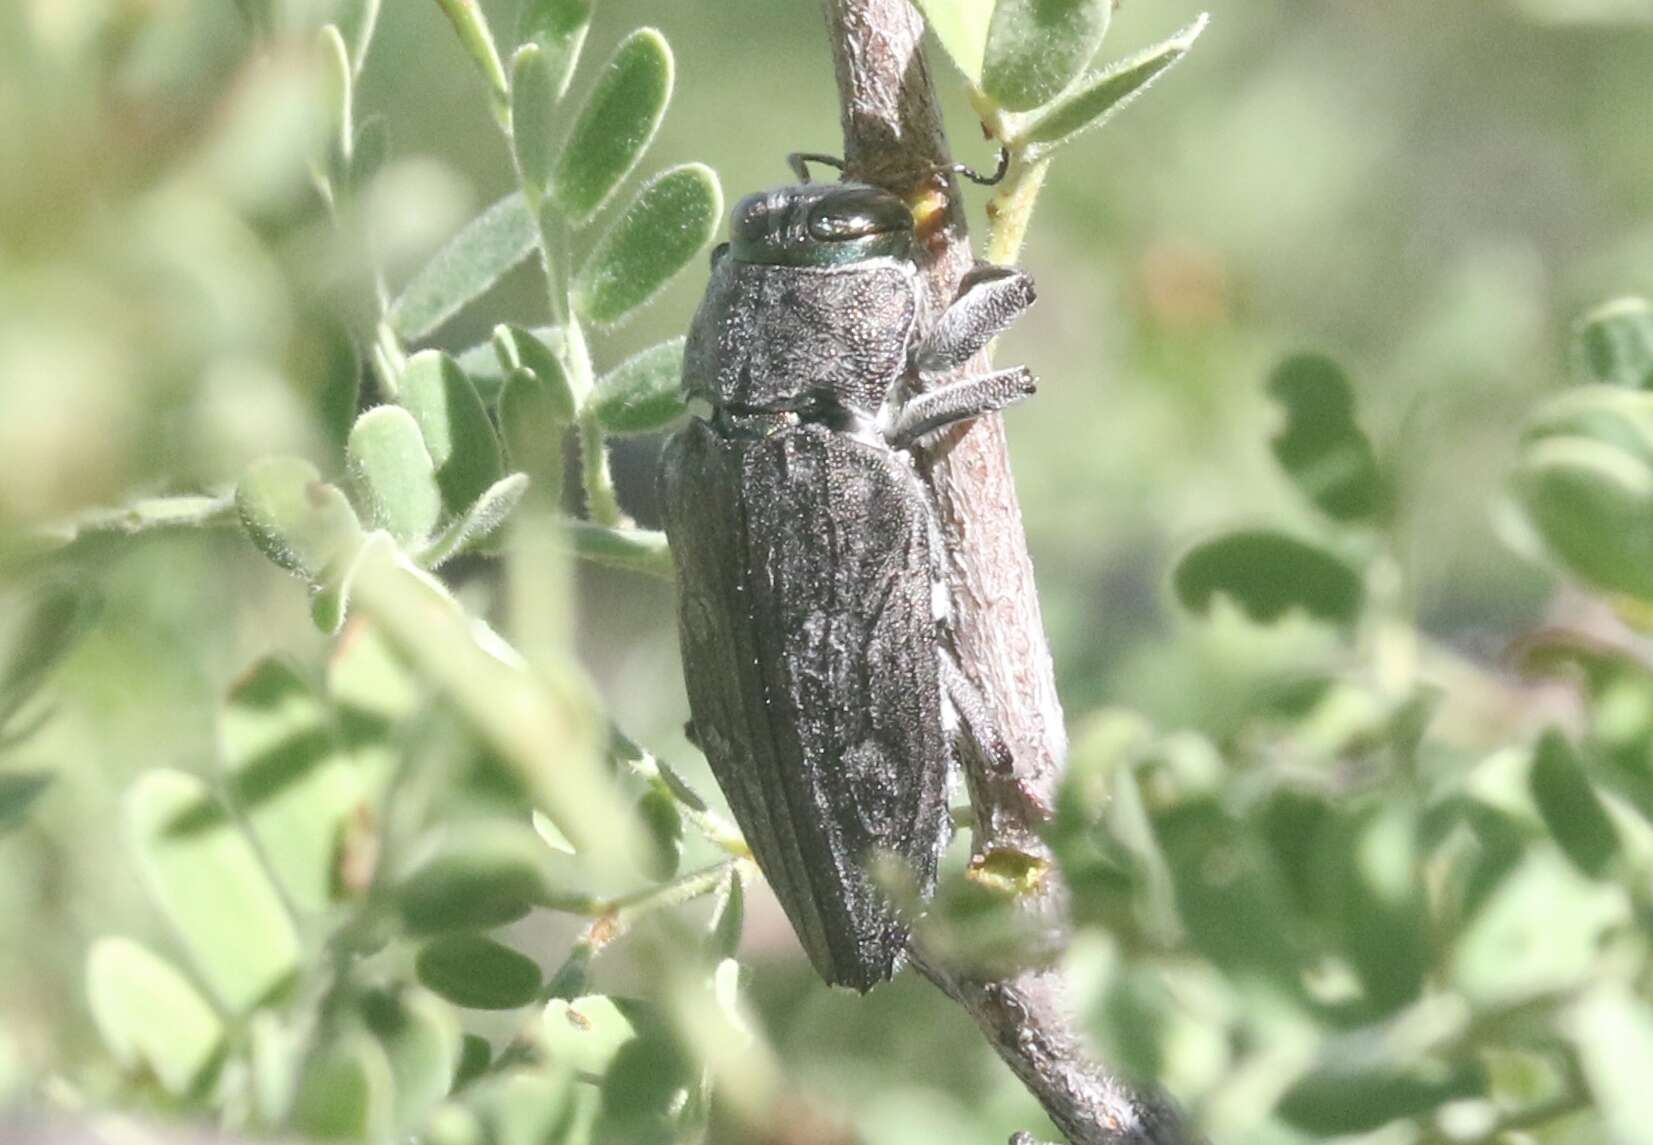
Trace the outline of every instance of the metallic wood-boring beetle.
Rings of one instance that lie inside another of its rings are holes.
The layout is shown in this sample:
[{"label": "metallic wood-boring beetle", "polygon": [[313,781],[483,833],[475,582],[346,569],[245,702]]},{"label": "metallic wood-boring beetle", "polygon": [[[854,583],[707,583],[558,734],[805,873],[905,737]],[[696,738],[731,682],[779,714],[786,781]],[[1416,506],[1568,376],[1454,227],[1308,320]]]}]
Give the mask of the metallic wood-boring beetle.
[{"label": "metallic wood-boring beetle", "polygon": [[872,880],[868,863],[881,851],[906,862],[927,899],[948,831],[946,788],[960,737],[969,735],[991,759],[1005,756],[983,702],[948,653],[947,560],[934,500],[908,451],[926,434],[1003,407],[1035,389],[1029,370],[1016,368],[927,388],[931,380],[960,368],[1034,301],[1032,282],[1017,269],[978,264],[933,327],[921,331],[924,286],[913,257],[916,224],[908,205],[889,192],[858,182],[804,183],[746,197],[733,211],[730,242],[715,250],[710,284],[688,335],[681,385],[698,414],[668,442],[661,466],[665,526],[677,568],[679,629],[695,736],[761,866],[822,978],[864,991],[891,976],[903,960],[907,931]]}]

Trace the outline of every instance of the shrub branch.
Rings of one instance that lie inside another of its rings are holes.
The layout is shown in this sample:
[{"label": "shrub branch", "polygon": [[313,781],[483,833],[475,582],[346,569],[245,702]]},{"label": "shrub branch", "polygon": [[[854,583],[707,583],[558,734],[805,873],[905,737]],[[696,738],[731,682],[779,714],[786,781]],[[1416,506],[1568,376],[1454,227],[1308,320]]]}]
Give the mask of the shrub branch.
[{"label": "shrub branch", "polygon": [[[1066,750],[1064,726],[1000,417],[990,415],[952,432],[921,460],[936,496],[948,540],[956,622],[955,651],[964,670],[986,695],[1016,758],[1012,774],[990,770],[982,760],[965,760],[975,809],[974,864],[982,870],[999,854],[1016,853],[1046,867],[1044,876],[1017,904],[1060,941],[1066,894],[1038,830],[1054,799]],[[1076,1145],[1180,1145],[1201,1140],[1165,1097],[1129,1086],[1086,1052],[1068,1005],[1061,974],[1049,967],[1033,967],[995,977],[951,967],[915,947],[913,961],[928,978],[969,1012],[994,1047]],[[918,202],[937,184],[936,168],[951,161],[922,44],[923,21],[909,0],[822,0],[835,62],[849,172]],[[921,228],[929,237],[919,253],[933,320],[974,260],[955,181],[947,177],[938,214]],[[1005,220],[1016,233],[994,244],[996,255],[1018,246],[1027,203]],[[1014,183],[1030,195],[1036,191],[1041,169]]]}]

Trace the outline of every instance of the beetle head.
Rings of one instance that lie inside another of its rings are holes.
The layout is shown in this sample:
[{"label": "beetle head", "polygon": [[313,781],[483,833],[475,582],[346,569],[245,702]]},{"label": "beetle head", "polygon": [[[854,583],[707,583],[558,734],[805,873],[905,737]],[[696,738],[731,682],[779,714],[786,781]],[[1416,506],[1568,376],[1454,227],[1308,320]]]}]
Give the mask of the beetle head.
[{"label": "beetle head", "polygon": [[798,184],[748,196],[736,206],[731,223],[731,254],[740,261],[768,265],[801,266],[834,266],[873,258],[907,256],[913,240],[914,222],[911,211],[898,196],[866,184],[847,182],[835,184]]}]

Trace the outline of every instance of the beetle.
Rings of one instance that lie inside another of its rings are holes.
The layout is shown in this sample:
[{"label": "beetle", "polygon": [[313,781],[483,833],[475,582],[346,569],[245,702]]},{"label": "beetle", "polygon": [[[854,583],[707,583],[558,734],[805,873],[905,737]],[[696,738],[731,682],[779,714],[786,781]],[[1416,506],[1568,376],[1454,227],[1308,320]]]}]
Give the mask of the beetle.
[{"label": "beetle", "polygon": [[689,727],[814,966],[827,982],[865,991],[892,975],[903,962],[908,930],[875,882],[870,864],[882,853],[903,862],[927,900],[950,828],[946,796],[956,753],[967,735],[993,759],[1007,755],[981,698],[950,656],[945,544],[933,497],[911,452],[928,435],[1030,395],[1036,384],[1025,366],[946,381],[1034,302],[1033,281],[1019,269],[977,264],[938,319],[927,326],[912,211],[898,195],[860,182],[811,183],[794,156],[802,182],[743,198],[731,214],[730,241],[714,251],[711,279],[686,341],[681,385],[695,415],[666,443],[661,466],[662,514],[676,568],[679,633],[692,719]]}]

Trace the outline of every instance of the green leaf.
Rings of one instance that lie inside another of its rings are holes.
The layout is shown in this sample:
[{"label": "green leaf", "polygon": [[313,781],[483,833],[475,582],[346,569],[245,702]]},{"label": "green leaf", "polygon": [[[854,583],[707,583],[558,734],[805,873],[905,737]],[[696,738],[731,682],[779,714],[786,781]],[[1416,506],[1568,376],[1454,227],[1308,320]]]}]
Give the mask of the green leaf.
[{"label": "green leaf", "polygon": [[526,0],[520,11],[517,40],[521,44],[532,42],[538,46],[547,64],[555,98],[560,99],[565,93],[574,73],[592,16],[592,0]]},{"label": "green leaf", "polygon": [[1226,972],[1243,977],[1260,976],[1288,991],[1297,990],[1304,956],[1293,941],[1288,897],[1285,886],[1267,853],[1212,798],[1192,798],[1154,816],[1154,831],[1173,877],[1177,911],[1194,946]]},{"label": "green leaf", "polygon": [[168,1093],[178,1097],[188,1094],[217,1059],[224,1033],[219,1017],[183,975],[168,962],[136,942],[120,937],[103,937],[92,944],[87,963],[88,1000],[94,1021],[111,1056],[129,1074],[151,1073]]},{"label": "green leaf", "polygon": [[743,883],[738,870],[731,869],[726,889],[719,900],[708,930],[708,953],[714,962],[735,957],[743,933],[745,909]]},{"label": "green leaf", "polygon": [[1257,622],[1270,623],[1297,609],[1315,618],[1338,623],[1352,623],[1362,607],[1364,591],[1359,573],[1318,546],[1273,531],[1253,530],[1228,534],[1197,545],[1182,558],[1174,573],[1174,586],[1180,601],[1191,611],[1206,613],[1217,595],[1227,596]]},{"label": "green leaf", "polygon": [[539,503],[558,506],[561,502],[564,479],[564,456],[563,441],[568,425],[562,421],[559,404],[536,376],[520,368],[508,381],[500,402],[500,426],[510,464],[529,475]]},{"label": "green leaf", "polygon": [[472,550],[496,533],[515,510],[528,492],[530,480],[525,473],[514,473],[502,479],[486,490],[468,510],[445,529],[419,557],[424,567],[433,568],[456,556]]},{"label": "green leaf", "polygon": [[1315,355],[1302,355],[1286,360],[1274,373],[1268,384],[1270,395],[1285,409],[1286,423],[1270,443],[1277,461],[1302,491],[1320,509],[1334,519],[1347,522],[1372,522],[1382,515],[1385,501],[1384,485],[1372,447],[1355,420],[1353,394],[1344,372],[1330,359]]},{"label": "green leaf", "polygon": [[1568,1034],[1576,1049],[1590,1093],[1601,1115],[1608,1140],[1625,1143],[1647,1142],[1653,1121],[1653,1086],[1648,1085],[1649,1069],[1653,1062],[1653,1007],[1616,982],[1599,986],[1570,1015]]},{"label": "green leaf", "polygon": [[675,571],[665,533],[652,530],[608,528],[581,521],[570,521],[564,527],[577,557],[601,565],[628,570],[666,579],[674,577]]},{"label": "green leaf", "polygon": [[361,1004],[364,1023],[383,1049],[394,1082],[393,1120],[400,1133],[411,1133],[418,1128],[431,1109],[446,1097],[454,1083],[461,1058],[462,1032],[455,1012],[433,996],[414,987],[397,990],[371,990],[363,996]]},{"label": "green leaf", "polygon": [[980,86],[1000,107],[1012,111],[1027,111],[1050,102],[1075,80],[1096,53],[1107,30],[1112,12],[1113,0],[997,0],[985,45]]},{"label": "green leaf", "polygon": [[391,306],[386,318],[398,334],[411,342],[426,337],[535,251],[538,231],[536,220],[519,193],[513,193],[495,203],[453,237],[407,285]]},{"label": "green leaf", "polygon": [[581,268],[573,284],[573,302],[582,316],[599,325],[613,325],[654,297],[715,236],[722,214],[722,194],[716,174],[703,164],[688,164],[669,169],[651,180],[599,242]]},{"label": "green leaf", "polygon": [[622,1046],[634,1039],[638,1032],[631,1016],[610,997],[603,995],[588,995],[569,1000],[555,998],[546,1005],[539,1023],[537,1041],[548,1061],[564,1066],[581,1075],[599,1076],[607,1070]]},{"label": "green leaf", "polygon": [[511,102],[511,141],[518,169],[530,202],[541,202],[548,186],[555,156],[553,144],[554,108],[559,94],[552,64],[538,44],[526,43],[512,57]]},{"label": "green leaf", "polygon": [[644,875],[658,882],[665,882],[676,875],[680,862],[683,833],[683,822],[676,803],[667,793],[652,787],[639,798],[637,809],[648,845],[641,856]]},{"label": "green leaf", "polygon": [[97,599],[81,589],[55,584],[27,603],[24,615],[8,626],[6,650],[0,660],[0,723],[9,718],[25,703],[34,697],[51,673],[91,625],[99,610]]},{"label": "green leaf", "polygon": [[1070,141],[1085,130],[1105,124],[1186,55],[1205,28],[1209,18],[1203,15],[1167,40],[1135,54],[1085,78],[1060,96],[1016,133],[1016,142],[1028,145],[1043,155]]},{"label": "green leaf", "polygon": [[1575,371],[1589,381],[1638,390],[1653,390],[1653,302],[1643,298],[1625,297],[1608,303],[1584,315],[1574,327],[1571,353]]},{"label": "green leaf", "polygon": [[386,529],[403,546],[415,546],[425,541],[437,524],[442,508],[442,497],[433,462],[415,418],[404,408],[386,405],[369,410],[358,419],[346,447],[352,482],[370,527]]},{"label": "green leaf", "polygon": [[547,339],[546,334],[555,334],[558,346],[562,340],[558,331],[532,331],[519,327],[507,325],[495,328],[495,352],[510,355],[510,366],[527,370],[544,386],[551,413],[561,425],[570,425],[574,422],[580,399],[558,356]]},{"label": "green leaf", "polygon": [[355,1031],[340,1038],[322,1050],[310,1055],[298,1085],[287,1128],[308,1141],[378,1141],[385,1140],[394,1122],[394,1077],[383,1049],[367,1035]]},{"label": "green leaf", "polygon": [[322,91],[320,95],[325,108],[329,132],[326,142],[325,172],[334,183],[344,183],[348,176],[348,158],[354,139],[352,108],[353,71],[347,46],[339,29],[328,23],[318,33],[316,48]]},{"label": "green leaf", "polygon": [[436,0],[453,24],[462,44],[482,74],[496,103],[503,106],[509,99],[506,76],[479,0]]},{"label": "green leaf", "polygon": [[474,386],[451,357],[433,350],[416,353],[409,361],[401,379],[397,402],[412,414],[431,459],[444,505],[450,514],[464,513],[504,474],[499,443],[491,421]]},{"label": "green leaf", "polygon": [[465,1033],[462,1038],[460,1056],[453,1081],[452,1089],[457,1092],[479,1078],[487,1071],[493,1057],[492,1046],[486,1038],[473,1033]]},{"label": "green leaf", "polygon": [[672,1116],[681,1108],[685,1091],[696,1082],[696,1069],[676,1040],[661,1032],[632,1039],[620,1047],[602,1080],[602,1112],[594,1133],[599,1141],[645,1145],[677,1141]]},{"label": "green leaf", "polygon": [[554,887],[545,847],[528,827],[495,819],[454,835],[432,856],[406,877],[396,895],[405,925],[415,933],[491,928],[520,919],[536,906],[567,904],[569,897]]},{"label": "green leaf", "polygon": [[219,811],[206,787],[194,777],[170,770],[152,770],[141,775],[125,796],[124,813],[131,843],[151,895],[185,943],[205,984],[229,1014],[244,1014],[287,981],[298,967],[299,941],[286,910],[240,827]]},{"label": "green leaf", "polygon": [[339,489],[323,482],[313,465],[298,458],[273,457],[253,463],[238,484],[235,497],[238,515],[249,536],[265,555],[279,566],[317,583],[334,574],[360,543],[360,526],[352,507]]},{"label": "green leaf", "polygon": [[1315,1070],[1293,1085],[1280,1101],[1276,1112],[1284,1121],[1313,1135],[1328,1137],[1371,1132],[1397,1119],[1426,1115],[1447,1102],[1484,1094],[1487,1084],[1484,1070],[1477,1063],[1449,1063],[1426,1059],[1402,1064],[1383,1060],[1354,1063],[1336,1063]]},{"label": "green leaf", "polygon": [[288,899],[302,909],[319,912],[332,904],[337,894],[337,867],[344,828],[364,799],[359,781],[335,729],[331,709],[290,665],[274,659],[259,662],[232,687],[219,721],[220,740],[231,798],[243,815]]},{"label": "green leaf", "polygon": [[1653,466],[1613,445],[1582,437],[1553,437],[1536,441],[1523,449],[1515,479],[1517,492],[1528,516],[1551,553],[1574,574],[1599,588],[1653,600]]},{"label": "green leaf", "polygon": [[993,15],[994,0],[917,0],[930,27],[961,73],[974,85],[980,82],[984,52]]},{"label": "green leaf", "polygon": [[1423,893],[1424,877],[1418,851],[1416,819],[1410,808],[1396,800],[1376,809],[1326,818],[1314,842],[1311,877],[1318,891],[1315,918],[1330,930],[1339,948],[1361,981],[1365,1002],[1360,1016],[1368,1021],[1387,1016],[1416,1000],[1422,990],[1434,956],[1429,916]]},{"label": "green leaf", "polygon": [[416,971],[422,983],[452,1003],[469,1009],[498,1010],[519,1008],[534,1000],[541,985],[540,970],[532,959],[500,943],[477,935],[458,934],[437,939],[425,945],[417,956]]},{"label": "green leaf", "polygon": [[381,0],[340,0],[338,16],[338,24],[346,42],[350,47],[350,56],[353,73],[360,73],[375,31],[381,7]]},{"label": "green leaf", "polygon": [[351,144],[349,173],[349,188],[357,195],[363,194],[370,183],[383,169],[389,158],[391,144],[388,122],[382,114],[363,117],[357,128]]},{"label": "green leaf", "polygon": [[41,797],[54,780],[54,774],[47,772],[12,772],[0,774],[0,836],[20,826],[26,819],[35,802]]},{"label": "green leaf", "polygon": [[650,347],[629,358],[599,380],[592,397],[592,407],[599,422],[609,433],[625,435],[654,432],[665,427],[684,413],[686,408],[681,390],[681,374],[685,340],[680,337]]},{"label": "green leaf", "polygon": [[1189,52],[1209,21],[1203,15],[1173,37],[1088,76],[1060,97],[1018,132],[1014,140],[1041,155],[1046,155],[1091,127],[1100,127],[1122,111]]},{"label": "green leaf", "polygon": [[1589,877],[1601,879],[1608,875],[1619,846],[1618,833],[1571,744],[1561,732],[1551,729],[1542,736],[1535,751],[1529,776],[1530,791],[1548,830],[1574,866]]},{"label": "green leaf", "polygon": [[585,1145],[585,1138],[577,1134],[576,1090],[571,1077],[562,1070],[514,1069],[482,1081],[468,1097],[468,1104],[475,1108],[486,1128],[485,1136],[478,1139],[492,1145]]},{"label": "green leaf", "polygon": [[673,58],[665,38],[653,28],[643,28],[631,34],[616,49],[579,114],[556,167],[552,197],[574,227],[584,226],[641,158],[655,134],[670,98],[673,84]]}]

